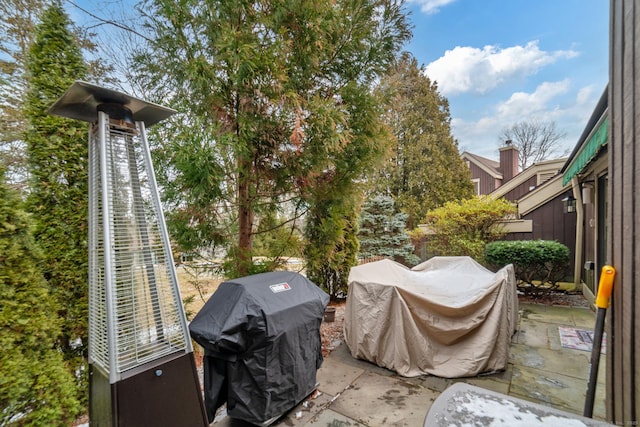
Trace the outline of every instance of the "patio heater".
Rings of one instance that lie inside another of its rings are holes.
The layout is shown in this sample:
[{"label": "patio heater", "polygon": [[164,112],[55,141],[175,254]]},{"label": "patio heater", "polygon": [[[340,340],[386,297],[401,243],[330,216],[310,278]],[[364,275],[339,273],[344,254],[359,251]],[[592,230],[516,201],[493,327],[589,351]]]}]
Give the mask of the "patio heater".
[{"label": "patio heater", "polygon": [[207,426],[206,418],[185,315],[181,300],[174,264],[147,141],[146,128],[174,114],[174,110],[144,101],[119,92],[77,80],[48,111],[52,114],[89,122],[89,327],[90,417],[92,426]]}]

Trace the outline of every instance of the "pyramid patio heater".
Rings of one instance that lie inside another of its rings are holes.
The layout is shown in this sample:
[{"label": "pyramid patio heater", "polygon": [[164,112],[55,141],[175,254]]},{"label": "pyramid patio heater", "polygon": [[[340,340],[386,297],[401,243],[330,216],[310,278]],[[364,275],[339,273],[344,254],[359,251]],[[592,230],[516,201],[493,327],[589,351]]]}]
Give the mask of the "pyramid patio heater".
[{"label": "pyramid patio heater", "polygon": [[89,327],[90,417],[92,426],[207,426],[206,418],[184,311],[182,304],[167,231],[156,185],[145,129],[174,114],[174,110],[84,82],[76,81],[50,109],[48,113],[89,122]]}]

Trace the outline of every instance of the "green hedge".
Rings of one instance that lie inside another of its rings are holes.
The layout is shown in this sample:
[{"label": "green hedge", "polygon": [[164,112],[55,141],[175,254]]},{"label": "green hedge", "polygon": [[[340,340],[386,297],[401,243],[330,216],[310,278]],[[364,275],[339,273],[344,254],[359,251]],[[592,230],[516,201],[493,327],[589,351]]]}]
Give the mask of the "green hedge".
[{"label": "green hedge", "polygon": [[528,295],[539,296],[552,291],[557,290],[559,281],[565,278],[569,272],[570,260],[570,252],[567,246],[556,241],[534,240],[527,241],[498,241],[487,244],[485,256],[487,263],[494,267],[499,268],[508,264],[513,264],[519,289]]},{"label": "green hedge", "polygon": [[0,167],[0,350],[0,426],[69,426],[82,407],[76,398],[76,390],[73,376],[66,368],[61,352],[57,348],[57,339],[60,333],[60,323],[55,302],[49,291],[49,287],[39,268],[42,262],[41,253],[33,237],[31,219],[22,207],[19,195],[5,184],[3,171]]}]

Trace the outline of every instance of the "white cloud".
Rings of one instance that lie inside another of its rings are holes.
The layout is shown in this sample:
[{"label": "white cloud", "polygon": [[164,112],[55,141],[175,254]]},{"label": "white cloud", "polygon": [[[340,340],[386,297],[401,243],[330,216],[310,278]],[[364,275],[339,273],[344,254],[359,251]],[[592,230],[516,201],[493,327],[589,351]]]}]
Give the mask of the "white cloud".
[{"label": "white cloud", "polygon": [[430,15],[438,13],[440,8],[456,1],[457,0],[409,0],[409,3],[415,3],[419,5],[422,12],[426,14]]},{"label": "white cloud", "polygon": [[513,93],[509,99],[497,106],[496,109],[499,117],[509,121],[522,121],[522,118],[526,119],[534,116],[545,115],[551,101],[560,95],[568,92],[570,85],[570,81],[566,79],[559,82],[544,82],[538,86],[533,93],[517,92]]},{"label": "white cloud", "polygon": [[537,41],[532,41],[523,46],[515,46],[502,49],[493,45],[487,45],[481,49],[468,46],[464,47],[458,46],[451,50],[447,50],[443,56],[427,65],[426,72],[430,79],[438,82],[438,88],[444,96],[467,92],[473,92],[483,94],[493,89],[506,81],[534,74],[543,67],[553,63],[562,58],[571,58],[577,56],[578,52],[571,50],[561,50],[553,52],[546,52],[540,49]]},{"label": "white cloud", "polygon": [[563,148],[569,151],[574,147],[588,120],[598,100],[599,94],[595,93],[593,85],[584,87],[574,92],[571,91],[570,81],[565,80],[557,82],[546,82],[541,84],[531,93],[517,92],[513,94],[506,100],[488,108],[485,115],[473,120],[466,120],[453,117],[451,122],[453,135],[459,141],[461,149],[490,158],[497,158],[497,149],[500,144],[498,136],[502,129],[521,121],[538,120],[544,122],[555,121],[559,130],[566,132],[566,136],[560,143]]},{"label": "white cloud", "polygon": [[576,99],[578,105],[584,104],[586,100],[591,100],[593,96],[594,92],[594,85],[589,85],[579,90]]}]

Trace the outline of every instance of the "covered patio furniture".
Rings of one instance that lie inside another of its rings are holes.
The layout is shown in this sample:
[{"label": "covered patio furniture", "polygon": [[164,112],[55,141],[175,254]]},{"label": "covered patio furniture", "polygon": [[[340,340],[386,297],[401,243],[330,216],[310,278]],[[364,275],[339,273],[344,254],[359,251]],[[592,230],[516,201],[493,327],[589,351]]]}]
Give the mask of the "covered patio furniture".
[{"label": "covered patio furniture", "polygon": [[351,268],[345,315],[345,341],[353,356],[392,370],[403,376],[410,377],[428,374],[449,378],[473,376],[482,373],[504,370],[507,364],[510,340],[517,327],[518,303],[513,265],[509,265],[494,273],[485,268],[469,257],[435,257],[411,269],[388,259]]}]

